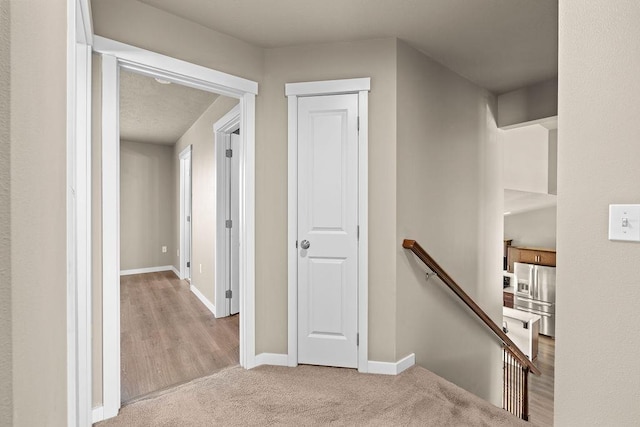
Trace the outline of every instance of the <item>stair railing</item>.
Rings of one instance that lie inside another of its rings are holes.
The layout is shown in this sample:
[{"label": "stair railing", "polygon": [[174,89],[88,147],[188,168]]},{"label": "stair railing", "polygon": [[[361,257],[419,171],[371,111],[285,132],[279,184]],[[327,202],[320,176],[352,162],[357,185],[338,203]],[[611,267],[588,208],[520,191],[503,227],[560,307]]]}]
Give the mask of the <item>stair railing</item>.
[{"label": "stair railing", "polygon": [[404,239],[402,247],[412,251],[431,271],[428,276],[435,275],[457,295],[474,313],[502,342],[503,352],[504,377],[503,384],[503,408],[524,420],[529,420],[528,389],[528,376],[530,372],[536,375],[541,375],[540,371],[506,334],[480,307],[415,240]]}]

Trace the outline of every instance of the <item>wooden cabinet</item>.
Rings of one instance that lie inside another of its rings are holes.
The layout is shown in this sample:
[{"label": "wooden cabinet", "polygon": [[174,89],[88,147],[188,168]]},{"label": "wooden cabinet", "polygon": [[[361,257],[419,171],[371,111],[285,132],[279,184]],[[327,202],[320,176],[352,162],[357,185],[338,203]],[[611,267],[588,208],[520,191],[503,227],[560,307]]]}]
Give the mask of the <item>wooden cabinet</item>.
[{"label": "wooden cabinet", "polygon": [[508,240],[503,240],[503,256],[505,256],[506,257],[508,253],[508,249],[511,245],[512,244],[512,240],[510,239]]},{"label": "wooden cabinet", "polygon": [[556,252],[553,250],[524,248],[509,246],[508,249],[508,271],[513,273],[513,264],[517,262],[556,267]]},{"label": "wooden cabinet", "polygon": [[510,292],[503,291],[503,306],[505,307],[514,308],[514,294]]}]

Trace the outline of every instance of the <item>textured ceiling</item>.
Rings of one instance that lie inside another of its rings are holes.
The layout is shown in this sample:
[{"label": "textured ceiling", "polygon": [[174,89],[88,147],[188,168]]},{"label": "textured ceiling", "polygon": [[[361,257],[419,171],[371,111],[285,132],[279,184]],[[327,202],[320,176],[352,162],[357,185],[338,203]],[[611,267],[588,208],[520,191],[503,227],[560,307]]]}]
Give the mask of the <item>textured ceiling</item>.
[{"label": "textured ceiling", "polygon": [[122,70],[120,74],[120,139],[132,141],[171,145],[179,139],[216,99],[219,95],[175,84],[164,85],[159,83],[153,78]]},{"label": "textured ceiling", "polygon": [[248,0],[139,0],[145,3],[252,44],[266,48],[294,45],[388,37],[400,38],[471,81],[496,93],[500,93],[557,76],[558,12],[558,0],[274,0],[270,1]]}]

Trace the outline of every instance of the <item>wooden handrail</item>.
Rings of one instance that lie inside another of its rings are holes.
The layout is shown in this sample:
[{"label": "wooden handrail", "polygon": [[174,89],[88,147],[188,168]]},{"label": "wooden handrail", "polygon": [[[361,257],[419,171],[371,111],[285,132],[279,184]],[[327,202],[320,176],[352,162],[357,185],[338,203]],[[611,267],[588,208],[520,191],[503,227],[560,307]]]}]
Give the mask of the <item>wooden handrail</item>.
[{"label": "wooden handrail", "polygon": [[404,239],[403,244],[403,248],[410,250],[432,270],[479,318],[492,330],[505,345],[508,350],[519,361],[522,366],[526,366],[531,372],[537,375],[541,375],[540,370],[536,367],[507,335],[503,331],[478,305],[438,264],[415,240]]}]

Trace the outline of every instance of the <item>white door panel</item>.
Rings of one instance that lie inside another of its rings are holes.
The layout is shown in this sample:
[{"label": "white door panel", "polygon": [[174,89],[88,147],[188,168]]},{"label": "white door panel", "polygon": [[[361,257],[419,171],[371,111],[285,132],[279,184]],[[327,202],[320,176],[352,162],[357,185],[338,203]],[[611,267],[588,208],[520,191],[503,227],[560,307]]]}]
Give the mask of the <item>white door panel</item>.
[{"label": "white door panel", "polygon": [[240,176],[239,171],[240,136],[234,133],[230,135],[230,145],[233,155],[229,160],[230,170],[230,190],[229,217],[232,221],[232,227],[230,230],[230,251],[230,288],[232,292],[232,296],[229,301],[230,305],[230,315],[239,313],[239,214],[239,195],[240,189],[239,180]]},{"label": "white door panel", "polygon": [[[298,259],[298,362],[303,363],[347,367],[357,367],[358,253],[357,240],[358,196],[358,138],[357,134],[358,94],[298,98],[298,105]],[[309,248],[304,250],[303,241],[309,242]]]},{"label": "white door panel", "polygon": [[184,212],[183,224],[184,230],[184,252],[183,256],[185,260],[185,278],[191,279],[191,266],[192,244],[192,190],[191,155],[189,154],[184,160],[183,176],[184,184],[184,192],[183,196]]}]

